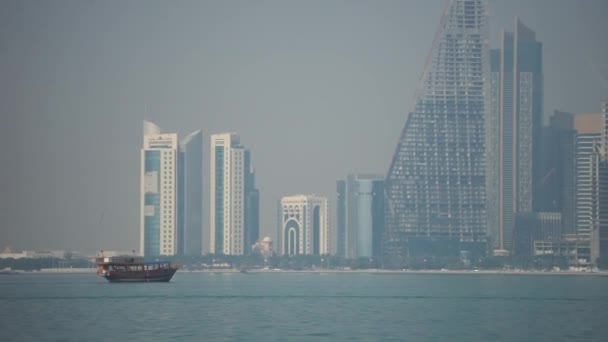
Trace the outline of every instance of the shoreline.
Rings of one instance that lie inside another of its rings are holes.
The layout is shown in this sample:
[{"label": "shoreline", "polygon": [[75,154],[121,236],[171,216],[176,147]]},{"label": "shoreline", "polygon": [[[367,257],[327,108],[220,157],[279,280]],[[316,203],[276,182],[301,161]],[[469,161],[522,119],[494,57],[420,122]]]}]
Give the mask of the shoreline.
[{"label": "shoreline", "polygon": [[[328,269],[306,270],[262,269],[252,269],[244,271],[237,269],[215,269],[193,270],[185,270],[181,269],[176,273],[182,273],[231,274],[262,274],[275,273],[324,274],[362,274],[403,275],[506,275],[549,276],[608,276],[608,271],[585,272],[581,271],[532,271],[500,270],[396,270],[374,269],[350,270],[334,270]],[[24,275],[47,274],[96,274],[96,268],[56,268],[54,269],[42,269],[38,271],[28,271],[12,270],[12,272],[4,275]]]},{"label": "shoreline", "polygon": [[414,274],[418,275],[422,274],[439,275],[568,275],[591,276],[608,276],[608,271],[587,272],[571,271],[525,271],[503,270],[410,270],[396,270],[374,269],[352,270],[330,270],[326,269],[310,270],[293,270],[271,269],[251,269],[243,272],[237,269],[207,269],[203,270],[179,270],[178,273],[214,273],[218,274],[231,273],[256,274],[259,273],[263,274],[268,273],[292,273],[325,274],[381,274],[408,275]]}]

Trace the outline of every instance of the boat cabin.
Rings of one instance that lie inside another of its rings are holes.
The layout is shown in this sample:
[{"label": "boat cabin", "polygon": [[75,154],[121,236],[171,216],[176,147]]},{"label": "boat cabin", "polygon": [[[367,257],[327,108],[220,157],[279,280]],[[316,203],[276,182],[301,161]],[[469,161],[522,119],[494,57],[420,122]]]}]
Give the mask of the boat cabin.
[{"label": "boat cabin", "polygon": [[144,257],[103,257],[101,258],[96,258],[96,262],[99,268],[105,271],[120,271],[124,272],[135,271],[143,271],[162,270],[171,269],[171,264],[167,261],[144,262]]}]

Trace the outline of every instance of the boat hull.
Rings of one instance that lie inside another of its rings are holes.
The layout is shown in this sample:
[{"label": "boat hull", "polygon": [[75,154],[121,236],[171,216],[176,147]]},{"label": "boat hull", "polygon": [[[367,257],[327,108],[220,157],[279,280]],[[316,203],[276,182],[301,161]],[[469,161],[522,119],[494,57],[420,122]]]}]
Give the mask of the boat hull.
[{"label": "boat hull", "polygon": [[176,268],[172,268],[170,269],[157,270],[143,271],[130,271],[126,272],[116,271],[109,272],[102,275],[104,278],[110,282],[169,282],[178,269]]}]

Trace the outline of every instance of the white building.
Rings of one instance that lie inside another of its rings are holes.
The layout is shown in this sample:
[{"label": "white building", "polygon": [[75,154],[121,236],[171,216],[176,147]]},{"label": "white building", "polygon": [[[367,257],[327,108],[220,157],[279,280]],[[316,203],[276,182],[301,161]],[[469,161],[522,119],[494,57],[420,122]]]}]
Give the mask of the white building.
[{"label": "white building", "polygon": [[144,120],[143,148],[141,149],[140,196],[140,251],[143,256],[175,255],[177,250],[177,172],[178,138],[176,133],[161,133],[159,126]]},{"label": "white building", "polygon": [[331,239],[329,207],[328,200],[324,197],[320,197],[312,195],[295,195],[283,197],[280,202],[279,214],[278,241],[277,245],[281,247],[281,252],[286,255],[318,255],[329,254],[331,251]]},{"label": "white building", "polygon": [[251,246],[245,246],[245,158],[246,150],[240,145],[239,136],[234,133],[211,134],[210,168],[210,254],[241,255],[250,250]]},{"label": "white building", "polygon": [[[594,165],[594,159],[596,156],[594,152],[601,142],[602,137],[600,132],[596,133],[580,133],[576,135],[576,191],[575,195],[576,205],[576,225],[578,234],[588,239],[592,230],[594,221],[594,206],[597,204],[595,200],[596,183],[594,178],[595,174]],[[600,127],[597,127],[598,132]]]}]

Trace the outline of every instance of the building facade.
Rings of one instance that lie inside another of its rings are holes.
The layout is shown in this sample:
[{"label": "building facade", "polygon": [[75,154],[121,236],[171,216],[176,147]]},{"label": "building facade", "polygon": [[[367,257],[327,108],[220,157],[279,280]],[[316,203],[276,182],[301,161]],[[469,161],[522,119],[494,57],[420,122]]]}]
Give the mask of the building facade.
[{"label": "building facade", "polygon": [[[604,131],[603,132],[603,140],[599,150],[598,181],[597,180],[598,188],[597,195],[598,193],[598,222],[596,226],[598,243],[598,251],[594,256],[608,259],[608,102],[602,102],[602,115]],[[596,259],[593,260],[595,263]]]},{"label": "building facade", "polygon": [[485,2],[481,0],[453,0],[448,3],[416,93],[413,110],[408,114],[387,174],[385,188],[385,217],[386,229],[384,251],[388,258],[397,262],[411,254],[414,245],[419,244],[428,253],[443,250],[442,244],[454,245],[456,252],[473,248],[485,248],[487,237],[486,215],[484,125],[488,102],[486,83],[489,73],[489,52],[486,28],[486,13]]},{"label": "building facade", "polygon": [[251,154],[249,150],[245,150],[245,181],[244,185],[245,207],[245,245],[247,249],[243,252],[246,254],[250,253],[259,238],[259,201],[260,195],[258,190],[255,185],[255,172],[251,162]]},{"label": "building facade", "polygon": [[493,233],[496,237],[492,241],[494,249],[503,253],[512,251],[513,245],[515,218],[519,213],[528,213],[535,211],[534,196],[541,173],[540,161],[541,155],[542,106],[543,96],[542,55],[542,44],[536,40],[535,33],[523,24],[519,19],[515,18],[514,32],[503,32],[501,38],[501,49],[491,50],[491,117],[488,121],[487,131],[488,165],[488,222],[498,227],[491,226]]},{"label": "building facade", "polygon": [[514,246],[513,250],[516,255],[533,255],[534,251],[534,245],[536,241],[560,241],[562,238],[562,220],[561,213],[557,212],[530,212],[518,214],[515,219],[514,242]]},{"label": "building facade", "polygon": [[578,234],[583,235],[589,238],[596,221],[597,189],[597,182],[599,161],[597,153],[598,146],[600,146],[602,137],[600,133],[578,133],[576,139],[576,191],[575,195],[576,203],[576,225]]},{"label": "building facade", "polygon": [[150,121],[144,121],[144,140],[141,152],[140,235],[140,251],[143,256],[154,256],[183,254],[200,255],[202,240],[202,134],[200,130],[192,133],[179,143],[177,133],[162,133],[160,127]]},{"label": "building facade", "polygon": [[551,118],[543,139],[546,140],[543,150],[544,161],[543,176],[540,183],[544,185],[544,206],[553,205],[555,209],[561,213],[562,218],[561,239],[544,238],[535,241],[535,248],[540,255],[550,253],[553,247],[555,253],[575,253],[567,256],[574,264],[594,263],[601,253],[601,229],[608,221],[608,210],[602,210],[602,206],[608,203],[608,197],[603,189],[608,189],[607,165],[603,158],[604,152],[603,145],[606,115],[598,113],[579,113],[575,114],[556,111]]},{"label": "building facade", "polygon": [[574,123],[575,114],[559,111],[555,111],[550,118],[550,124],[543,129],[542,166],[542,176],[539,182],[537,201],[541,211],[550,212],[560,212],[562,217],[562,233],[576,234],[575,213],[576,164],[575,159],[577,130]]},{"label": "building facade", "polygon": [[[242,255],[250,252],[253,243],[257,240],[259,208],[257,191],[254,186],[250,152],[241,145],[239,136],[235,133],[224,133],[211,135],[210,166],[210,241],[209,252],[213,254]],[[251,207],[247,204],[251,202]]]},{"label": "building facade", "polygon": [[178,160],[178,240],[178,248],[177,253],[181,255],[201,255],[203,244],[203,215],[202,211],[203,203],[202,187],[203,175],[203,138],[202,131],[198,130],[190,134],[180,141]]},{"label": "building facade", "polygon": [[606,102],[602,102],[601,107],[603,125],[602,146],[603,148],[602,159],[607,160],[608,160],[608,105],[608,101]]},{"label": "building facade", "polygon": [[143,256],[175,255],[178,247],[177,238],[177,171],[178,147],[177,134],[169,133],[161,133],[159,126],[144,120],[143,148],[141,149],[140,194],[140,251]]},{"label": "building facade", "polygon": [[376,175],[348,175],[346,180],[337,181],[337,197],[338,255],[347,258],[370,257],[379,257],[382,253],[382,249],[384,226],[384,178]]},{"label": "building facade", "polygon": [[330,216],[328,200],[326,198],[312,195],[295,195],[283,197],[280,201],[280,205],[278,215],[278,220],[280,224],[277,230],[280,244],[282,245],[281,250],[284,255],[322,255],[331,253],[331,245]]}]

